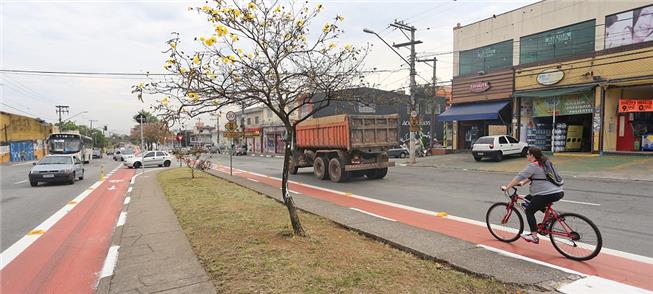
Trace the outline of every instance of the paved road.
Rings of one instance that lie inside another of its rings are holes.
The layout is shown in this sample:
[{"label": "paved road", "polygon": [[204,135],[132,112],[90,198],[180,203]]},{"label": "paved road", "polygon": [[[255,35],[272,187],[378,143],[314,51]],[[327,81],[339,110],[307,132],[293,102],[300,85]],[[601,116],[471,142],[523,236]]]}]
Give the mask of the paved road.
[{"label": "paved road", "polygon": [[28,163],[19,165],[6,165],[0,166],[1,181],[0,210],[0,251],[4,251],[36,226],[40,224],[74,198],[99,180],[100,166],[104,162],[105,173],[114,169],[119,163],[105,157],[101,160],[96,159],[85,165],[85,178],[81,181],[76,181],[74,185],[62,184],[41,184],[37,187],[31,187],[27,179],[27,174],[32,165]]},{"label": "paved road", "polygon": [[[452,215],[484,222],[485,213],[490,204],[505,199],[498,187],[512,178],[511,174],[453,170],[427,167],[407,167],[399,166],[391,169],[385,179],[374,181],[358,179],[345,183],[334,183],[327,181],[319,181],[314,177],[310,168],[300,169],[299,173],[290,179],[308,184],[327,188],[433,211],[445,211]],[[614,181],[602,179],[572,179],[566,179],[566,192],[565,201],[574,201],[580,203],[560,202],[555,205],[558,211],[574,211],[589,217],[598,225],[603,235],[605,247],[649,257],[653,257],[653,251],[650,246],[653,242],[653,224],[650,220],[653,216],[651,209],[653,205],[653,182]],[[281,159],[260,157],[244,156],[234,158],[234,167],[271,176],[280,177]],[[218,156],[215,160],[225,165],[229,164],[228,157]]]}]

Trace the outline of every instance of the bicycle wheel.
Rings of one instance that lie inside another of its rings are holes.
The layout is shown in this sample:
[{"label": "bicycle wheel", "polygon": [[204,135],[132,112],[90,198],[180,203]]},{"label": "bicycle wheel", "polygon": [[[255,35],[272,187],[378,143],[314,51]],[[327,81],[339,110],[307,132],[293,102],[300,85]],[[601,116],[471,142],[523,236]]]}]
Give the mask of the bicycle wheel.
[{"label": "bicycle wheel", "polygon": [[521,214],[513,207],[508,211],[508,203],[494,203],[488,210],[486,214],[486,221],[487,227],[491,234],[497,239],[504,242],[514,242],[519,238],[524,228],[524,223]]},{"label": "bicycle wheel", "polygon": [[581,261],[589,260],[598,255],[602,247],[602,237],[596,225],[590,220],[584,216],[573,213],[563,213],[558,216],[558,220],[551,223],[549,228],[551,233],[550,238],[554,248],[564,256],[570,259]]}]

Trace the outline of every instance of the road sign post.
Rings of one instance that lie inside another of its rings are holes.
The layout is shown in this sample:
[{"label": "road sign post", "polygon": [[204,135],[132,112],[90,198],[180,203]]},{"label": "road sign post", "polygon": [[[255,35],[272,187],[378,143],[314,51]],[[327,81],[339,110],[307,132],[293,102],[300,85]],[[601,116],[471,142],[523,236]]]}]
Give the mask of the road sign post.
[{"label": "road sign post", "polygon": [[[235,112],[231,111],[230,111],[226,113],[226,117],[229,122],[225,125],[225,127],[227,131],[224,136],[230,138],[232,138],[237,137],[237,133],[235,130],[237,129],[237,125],[235,122],[236,116]],[[230,176],[233,176],[233,158],[234,148],[233,139],[230,154]]]}]

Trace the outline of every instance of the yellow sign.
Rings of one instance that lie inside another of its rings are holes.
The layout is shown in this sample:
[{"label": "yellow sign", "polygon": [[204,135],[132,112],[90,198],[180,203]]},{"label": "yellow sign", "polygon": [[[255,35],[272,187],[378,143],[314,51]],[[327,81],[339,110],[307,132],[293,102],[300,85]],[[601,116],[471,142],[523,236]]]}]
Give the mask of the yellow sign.
[{"label": "yellow sign", "polygon": [[226,124],[225,125],[226,130],[231,131],[233,131],[237,129],[238,127],[236,123],[232,121],[231,121]]},{"label": "yellow sign", "polygon": [[233,131],[228,131],[224,132],[224,137],[227,138],[235,138],[243,136],[241,132]]}]

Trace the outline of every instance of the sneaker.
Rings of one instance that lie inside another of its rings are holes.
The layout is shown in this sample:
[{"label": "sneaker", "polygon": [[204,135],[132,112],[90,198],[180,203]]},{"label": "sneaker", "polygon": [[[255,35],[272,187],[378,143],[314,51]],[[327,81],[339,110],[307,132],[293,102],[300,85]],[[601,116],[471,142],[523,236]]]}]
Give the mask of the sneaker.
[{"label": "sneaker", "polygon": [[537,244],[539,243],[539,238],[537,236],[530,234],[523,234],[525,235],[521,235],[521,238],[528,242],[534,243]]}]

